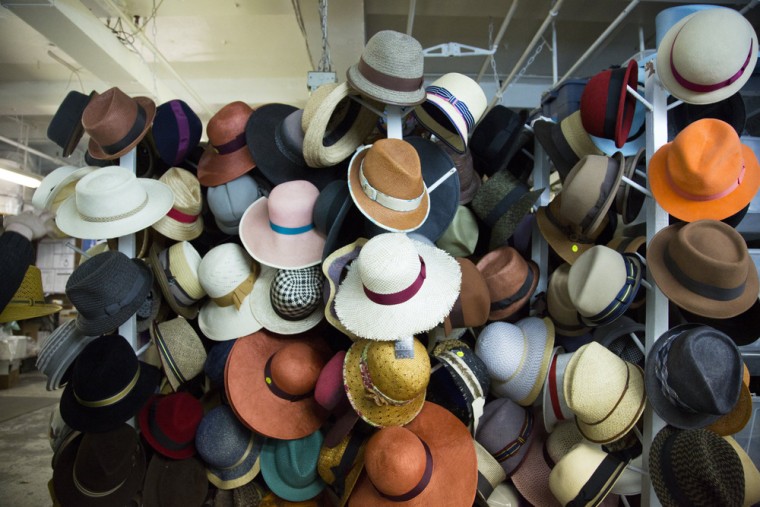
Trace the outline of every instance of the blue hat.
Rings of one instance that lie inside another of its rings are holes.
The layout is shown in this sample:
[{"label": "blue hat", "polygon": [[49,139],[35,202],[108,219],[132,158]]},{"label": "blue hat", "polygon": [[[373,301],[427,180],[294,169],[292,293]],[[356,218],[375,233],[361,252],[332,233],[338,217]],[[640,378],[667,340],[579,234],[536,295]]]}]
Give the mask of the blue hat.
[{"label": "blue hat", "polygon": [[157,107],[152,129],[155,145],[161,159],[170,166],[177,166],[186,158],[187,154],[199,144],[203,129],[201,120],[188,104],[181,100],[171,100]]},{"label": "blue hat", "polygon": [[232,348],[237,340],[237,337],[235,339],[217,342],[209,349],[204,366],[204,371],[212,386],[224,390],[224,372],[227,359]]},{"label": "blue hat", "polygon": [[319,494],[324,489],[325,484],[318,474],[317,468],[320,451],[323,441],[322,433],[319,430],[303,438],[292,440],[282,440],[269,438],[265,441],[262,452],[261,469],[264,480],[275,495],[289,501],[296,502],[308,500]]},{"label": "blue hat", "polygon": [[207,193],[207,199],[209,207],[215,218],[216,224],[222,232],[232,235],[237,235],[240,220],[248,207],[258,199],[267,194],[263,187],[249,174],[244,174],[231,181],[218,186],[209,187]]}]

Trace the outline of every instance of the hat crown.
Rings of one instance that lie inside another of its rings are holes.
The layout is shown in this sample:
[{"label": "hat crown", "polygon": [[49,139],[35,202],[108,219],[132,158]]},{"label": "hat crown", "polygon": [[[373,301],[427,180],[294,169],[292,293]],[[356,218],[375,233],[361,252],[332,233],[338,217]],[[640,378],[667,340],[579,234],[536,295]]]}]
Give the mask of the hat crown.
[{"label": "hat crown", "polygon": [[138,102],[115,86],[100,94],[92,97],[82,113],[82,124],[90,136],[100,145],[109,145],[117,142],[124,138],[130,131],[138,115]]},{"label": "hat crown", "polygon": [[361,249],[353,267],[359,270],[361,281],[365,288],[373,292],[381,294],[393,294],[408,288],[420,275],[422,266],[419,253],[412,239],[402,233],[384,233],[370,239]]},{"label": "hat crown", "polygon": [[[159,262],[164,270],[168,267],[171,274],[185,293],[192,298],[198,300],[207,294],[200,284],[198,272],[202,258],[190,242],[186,241],[181,241],[170,246],[165,255],[158,255]],[[171,281],[169,281],[170,289],[174,289]]]},{"label": "hat crown", "polygon": [[368,441],[365,452],[365,470],[370,480],[377,490],[383,494],[394,496],[406,494],[421,482],[427,465],[426,453],[422,440],[412,431],[401,426],[381,428]]},{"label": "hat crown", "polygon": [[13,295],[8,305],[16,306],[14,305],[24,306],[32,304],[43,304],[45,300],[42,284],[41,275],[41,271],[36,265],[29,265],[22,280],[21,284]]},{"label": "hat crown", "polygon": [[[478,442],[497,458],[506,471],[510,474],[515,470],[526,453],[519,451],[524,447],[526,451],[533,441],[533,433],[532,429],[533,417],[525,408],[508,398],[496,398],[485,406],[475,437]],[[516,448],[506,450],[514,446]]]},{"label": "hat crown", "polygon": [[425,348],[419,340],[414,339],[413,350],[413,358],[396,358],[395,342],[385,341],[374,341],[357,345],[361,347],[366,347],[367,369],[372,382],[378,391],[389,398],[403,402],[414,399],[425,394],[429,381],[431,367],[429,357]]},{"label": "hat crown", "polygon": [[596,315],[607,307],[615,300],[626,281],[627,273],[626,261],[622,254],[604,245],[596,245],[579,256],[569,269],[567,284],[568,293],[573,304],[580,314],[589,317]]},{"label": "hat crown", "polygon": [[486,365],[492,379],[502,382],[506,382],[515,377],[520,370],[527,346],[527,339],[521,328],[514,324],[503,322],[492,322],[485,327],[480,334],[476,343],[476,353]]},{"label": "hat crown", "polygon": [[[612,203],[611,194],[615,195],[620,179],[624,163],[623,157],[608,157],[600,155],[586,155],[573,167],[565,179],[562,192],[563,197],[560,203],[559,214],[580,233],[584,235],[589,235],[600,225],[601,221]],[[599,202],[608,203],[600,207]]]},{"label": "hat crown", "polygon": [[117,166],[107,166],[99,169],[88,174],[78,181],[75,188],[75,197],[76,207],[80,215],[84,217],[89,217],[98,221],[112,221],[130,215],[147,204],[148,195],[145,189],[141,184],[142,179],[138,179],[133,172],[123,167]]},{"label": "hat crown", "polygon": [[121,392],[128,387],[139,373],[141,366],[134,351],[125,338],[119,335],[106,335],[89,343],[82,351],[75,361],[73,366],[71,378],[71,387],[77,398],[85,402],[97,402],[111,397]]},{"label": "hat crown", "polygon": [[270,222],[275,225],[286,228],[299,228],[311,224],[313,212],[320,190],[311,182],[304,180],[293,180],[276,185],[272,190],[266,203],[268,209]]},{"label": "hat crown", "polygon": [[234,414],[229,406],[221,405],[206,413],[199,425],[196,434],[196,449],[203,460],[213,467],[224,468],[231,467],[238,462],[247,450],[250,440],[254,438],[254,434],[241,423]]},{"label": "hat crown", "polygon": [[362,60],[372,68],[385,74],[391,76],[406,78],[423,78],[424,58],[423,49],[420,43],[410,35],[391,30],[382,30],[373,35],[367,42],[362,53]]},{"label": "hat crown", "polygon": [[209,121],[207,128],[207,133],[210,143],[214,146],[220,146],[233,140],[244,132],[248,119],[253,112],[252,108],[242,101],[234,101],[222,107]]},{"label": "hat crown", "polygon": [[243,174],[237,178],[221,185],[208,188],[207,195],[208,204],[214,216],[218,221],[226,223],[233,223],[236,227],[247,208],[264,194],[262,189],[253,177],[248,174]]},{"label": "hat crown", "polygon": [[159,428],[173,440],[183,442],[193,439],[198,425],[203,417],[203,409],[200,401],[195,398],[188,393],[184,392],[177,392],[172,394],[160,397],[155,403],[155,420]]},{"label": "hat crown", "polygon": [[320,373],[325,363],[320,353],[313,347],[305,343],[293,343],[286,346],[274,353],[271,360],[271,369],[272,381],[287,394],[297,396],[306,394],[314,390]]},{"label": "hat crown", "polygon": [[362,171],[369,184],[377,190],[387,195],[400,199],[411,200],[419,197],[425,190],[425,185],[422,175],[422,169],[419,155],[412,145],[406,141],[395,139],[380,139],[370,147],[362,163]]},{"label": "hat crown", "polygon": [[492,302],[500,301],[517,293],[523,285],[529,275],[530,268],[527,262],[516,249],[508,246],[503,246],[487,253],[476,265],[483,275],[488,286]]},{"label": "hat crown", "polygon": [[202,371],[206,358],[206,353],[200,338],[193,328],[183,316],[156,324],[163,341],[162,348],[166,349],[166,353],[162,353],[162,357],[170,356],[170,361],[175,365],[177,370],[187,379],[191,379]]},{"label": "hat crown", "polygon": [[[549,477],[549,485],[552,493],[565,506],[582,493],[586,487],[591,488],[597,484],[589,484],[603,462],[606,458],[615,459],[598,447],[586,442],[580,442],[564,456],[553,467]],[[616,460],[617,467],[603,475],[600,480],[614,481],[624,465],[622,461]],[[602,500],[601,496],[597,496],[596,500]],[[599,495],[605,493],[595,492]]]},{"label": "hat crown", "polygon": [[82,487],[93,492],[109,491],[118,487],[130,474],[137,462],[137,456],[140,452],[140,446],[135,429],[123,423],[117,429],[103,433],[84,433],[75,457],[73,474],[75,479]]},{"label": "hat crown", "polygon": [[316,229],[323,234],[327,235],[335,222],[343,206],[352,204],[347,183],[345,180],[334,180],[326,185],[320,192],[314,205],[313,212],[313,221]]},{"label": "hat crown", "polygon": [[176,167],[171,167],[158,179],[171,188],[174,199],[173,208],[188,214],[196,215],[200,213],[202,206],[202,199],[199,181],[192,173],[184,169]]},{"label": "hat crown", "polygon": [[203,288],[211,298],[221,297],[231,292],[253,272],[253,260],[239,244],[227,243],[213,248],[203,257],[198,269],[199,279]]},{"label": "hat crown", "polygon": [[323,440],[322,433],[318,430],[305,437],[293,440],[279,440],[274,443],[274,461],[279,477],[289,486],[293,488],[304,488],[318,479],[317,464],[320,450]]},{"label": "hat crown", "polygon": [[286,319],[298,319],[305,318],[318,308],[322,300],[322,288],[324,280],[320,265],[292,270],[278,269],[271,286],[270,293],[271,303],[277,314]]},{"label": "hat crown", "polygon": [[568,288],[568,281],[571,264],[565,263],[556,268],[549,278],[547,290],[547,310],[550,317],[558,326],[558,331],[562,334],[560,328],[572,331],[578,327],[586,327],[581,325],[576,309],[572,301]]}]

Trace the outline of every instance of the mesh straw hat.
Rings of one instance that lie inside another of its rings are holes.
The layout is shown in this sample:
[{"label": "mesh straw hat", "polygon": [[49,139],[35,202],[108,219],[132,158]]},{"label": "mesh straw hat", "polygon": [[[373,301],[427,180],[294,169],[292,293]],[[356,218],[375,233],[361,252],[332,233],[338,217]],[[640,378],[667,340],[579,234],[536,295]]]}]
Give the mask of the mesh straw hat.
[{"label": "mesh straw hat", "polygon": [[84,127],[81,120],[84,111],[93,96],[97,95],[97,92],[93,91],[87,94],[72,90],[66,96],[59,106],[48,125],[46,133],[49,139],[62,148],[61,157],[68,157],[73,153],[84,134]]},{"label": "mesh straw hat", "polygon": [[210,298],[201,308],[198,320],[199,327],[205,336],[213,340],[222,341],[237,338],[258,331],[262,326],[253,315],[253,301],[250,295],[260,270],[259,265],[248,256],[240,245],[228,243],[213,247],[203,258],[198,268],[199,282]]},{"label": "mesh straw hat", "polygon": [[55,212],[61,203],[73,193],[76,183],[83,177],[93,171],[95,167],[88,166],[79,168],[72,166],[61,166],[46,175],[43,179],[40,185],[34,192],[32,199],[32,205],[39,209],[46,209]]},{"label": "mesh straw hat", "polygon": [[203,126],[201,120],[188,104],[181,100],[173,99],[158,106],[152,129],[152,135],[156,149],[162,161],[171,166],[176,166],[182,163],[190,152],[198,146],[203,132]]},{"label": "mesh straw hat", "polygon": [[440,248],[454,257],[469,257],[474,253],[479,237],[479,230],[476,218],[472,211],[467,206],[459,205],[452,221],[439,239],[434,243]]},{"label": "mesh straw hat", "polygon": [[444,143],[460,154],[466,151],[469,136],[485,111],[487,104],[486,96],[479,84],[471,78],[463,74],[452,72],[438,78],[425,88],[426,96],[425,101],[414,108],[414,114],[418,122]]},{"label": "mesh straw hat", "polygon": [[453,328],[481,327],[487,323],[490,310],[490,297],[488,285],[484,277],[472,261],[465,258],[456,258],[462,274],[462,280],[460,292],[449,315],[444,318],[444,330],[447,335],[451,333]]},{"label": "mesh straw hat", "polygon": [[322,305],[322,286],[324,282],[321,266],[317,265],[306,268],[287,270],[264,267],[260,276],[254,285],[251,303],[255,318],[268,330],[274,333],[290,335],[306,331],[318,325],[324,317]]},{"label": "mesh straw hat", "polygon": [[593,339],[601,344],[626,361],[644,368],[644,353],[632,339],[631,334],[636,335],[642,345],[645,340],[645,325],[636,321],[625,315],[611,323],[595,328],[593,335]]},{"label": "mesh straw hat", "polygon": [[256,165],[247,146],[245,131],[246,124],[254,109],[240,101],[235,101],[226,105],[211,117],[206,127],[206,131],[209,141],[209,145],[199,160],[197,174],[201,185],[209,187],[217,186],[228,182],[252,170]]},{"label": "mesh straw hat", "polygon": [[538,120],[533,123],[535,138],[543,147],[563,181],[579,160],[588,155],[605,155],[602,151],[595,145],[588,132],[584,129],[580,111],[576,111],[565,118],[558,124],[553,122]]},{"label": "mesh straw hat", "polygon": [[209,208],[214,216],[217,227],[226,234],[237,235],[239,231],[239,223],[243,215],[250,205],[261,197],[268,195],[268,191],[251,174],[244,174],[228,182],[217,186],[208,188],[206,196]]},{"label": "mesh straw hat", "polygon": [[[731,411],[738,401],[742,385],[743,365],[741,354],[732,340],[726,335],[709,327],[693,324],[687,324],[674,327],[662,335],[648,352],[645,373],[646,388],[649,400],[656,413],[672,426],[685,429],[701,428],[713,423]],[[712,365],[721,365],[717,369]]]},{"label": "mesh straw hat", "polygon": [[514,314],[527,304],[536,288],[538,283],[539,275],[538,265],[531,261],[526,261],[513,247],[503,246],[489,252],[479,260],[476,266],[483,276],[488,287],[491,301],[489,319],[493,321],[505,319]]},{"label": "mesh straw hat", "polygon": [[227,396],[237,416],[246,426],[267,437],[285,440],[301,438],[315,432],[325,421],[329,413],[315,402],[314,389],[320,372],[332,354],[321,336],[305,334],[285,337],[262,330],[251,335],[238,339],[230,352],[225,370],[225,383]]},{"label": "mesh straw hat", "polygon": [[155,243],[151,248],[148,260],[152,268],[162,293],[168,304],[177,314],[188,319],[195,318],[198,312],[197,304],[206,294],[199,280],[198,270],[201,263],[201,256],[189,241],[180,241],[161,251]]},{"label": "mesh straw hat", "polygon": [[100,94],[96,94],[91,97],[82,114],[82,124],[90,139],[88,146],[88,152],[94,159],[109,160],[118,158],[130,151],[146,135],[152,124],[156,113],[156,103],[148,97],[129,97],[117,87],[113,87]]},{"label": "mesh straw hat", "polygon": [[[632,222],[636,219],[643,208],[646,195],[627,184],[621,184],[618,188],[615,199],[614,207],[621,216],[624,224],[628,224]],[[636,171],[646,174],[646,159],[645,148],[641,147],[632,157],[626,157],[625,162],[624,175],[640,185],[646,188],[646,178]]]},{"label": "mesh straw hat", "polygon": [[224,381],[224,371],[229,354],[237,339],[233,339],[226,341],[215,343],[209,348],[204,366],[204,372],[209,381],[211,386],[223,392],[225,388]]},{"label": "mesh straw hat", "polygon": [[723,436],[733,435],[740,432],[747,424],[751,420],[753,408],[752,394],[749,386],[751,377],[746,363],[743,364],[743,378],[738,400],[730,412],[722,416],[716,421],[706,428]]},{"label": "mesh straw hat", "polygon": [[326,237],[322,253],[323,261],[336,250],[354,241],[362,235],[364,219],[354,204],[350,196],[347,182],[343,180],[335,180],[326,185],[320,192],[315,203],[312,216],[316,230]]},{"label": "mesh straw hat", "polygon": [[506,480],[506,473],[497,460],[476,440],[474,442],[478,464],[478,487],[476,501],[476,505],[488,505],[487,500],[494,492],[498,485]]},{"label": "mesh straw hat", "polygon": [[70,319],[56,328],[53,332],[45,341],[37,357],[36,368],[47,376],[46,389],[50,391],[60,388],[68,382],[70,373],[70,367],[87,344],[97,338],[96,336],[87,336],[76,329],[76,319]]},{"label": "mesh straw hat", "polygon": [[248,429],[239,421],[228,405],[219,405],[205,414],[198,427],[195,437],[195,444],[199,457],[206,463],[206,475],[209,482],[218,488],[224,490],[237,488],[249,483],[257,476],[260,470],[260,456],[264,439]]},{"label": "mesh straw hat", "polygon": [[369,439],[365,452],[365,472],[360,478],[349,500],[348,506],[389,506],[402,504],[410,506],[437,505],[471,505],[476,497],[478,478],[478,463],[473,441],[466,426],[443,407],[427,402],[417,417],[406,426],[385,428],[378,431]]},{"label": "mesh straw hat", "polygon": [[325,236],[315,229],[312,215],[319,191],[312,183],[304,180],[295,180],[283,183],[273,188],[268,198],[263,197],[254,202],[245,212],[240,222],[239,231],[242,243],[250,255],[262,264],[280,269],[299,269],[315,265],[321,262]]},{"label": "mesh straw hat", "polygon": [[671,94],[687,103],[704,104],[715,103],[738,92],[749,79],[756,64],[758,52],[758,39],[754,28],[742,14],[732,9],[708,9],[688,15],[668,29],[658,46],[657,59],[657,74],[662,84]]},{"label": "mesh straw hat", "polygon": [[748,310],[756,303],[759,290],[757,270],[748,252],[747,246],[741,235],[732,226],[713,220],[701,220],[686,224],[677,224],[664,228],[653,237],[647,251],[647,266],[658,286],[673,303],[695,314],[717,319],[725,319],[739,315]]},{"label": "mesh straw hat", "polygon": [[571,420],[574,415],[568,406],[563,390],[566,369],[573,353],[565,353],[561,347],[555,347],[552,353],[548,371],[544,382],[542,394],[542,409],[544,426],[547,432],[552,433],[558,423],[567,420]]},{"label": "mesh straw hat", "polygon": [[[573,355],[566,368],[563,390],[568,406],[576,416],[576,424],[585,438],[592,442],[604,444],[613,442],[621,438],[631,430],[643,413],[646,401],[643,371],[637,366],[623,360],[596,342],[591,342],[579,348]],[[597,381],[601,378],[605,379],[604,384]]]},{"label": "mesh straw hat", "polygon": [[169,458],[181,460],[193,456],[196,451],[194,443],[195,434],[203,415],[202,403],[187,392],[177,392],[167,395],[155,395],[149,399],[140,411],[137,418],[141,433],[150,446],[160,454]]},{"label": "mesh straw hat", "polygon": [[197,178],[190,172],[182,168],[172,167],[158,179],[171,188],[174,198],[174,204],[165,217],[152,225],[153,229],[165,236],[176,241],[187,241],[197,238],[203,231],[203,218],[201,217],[202,203],[201,189]]},{"label": "mesh straw hat", "polygon": [[534,416],[531,410],[525,408],[506,398],[498,398],[487,403],[474,438],[500,463],[508,478],[520,466],[529,448],[533,443],[533,436]]},{"label": "mesh straw hat", "polygon": [[568,289],[568,279],[571,266],[567,263],[563,263],[554,270],[550,276],[548,283],[546,300],[548,314],[555,326],[555,330],[558,335],[573,337],[577,336],[581,336],[589,332],[590,328],[582,322],[570,296]]},{"label": "mesh straw hat", "polygon": [[63,308],[59,305],[46,303],[42,285],[42,278],[40,269],[33,265],[29,265],[21,284],[13,295],[10,300],[0,314],[0,323],[29,319],[53,314],[58,312]]},{"label": "mesh straw hat", "polygon": [[116,251],[106,251],[95,256],[74,269],[66,284],[65,292],[77,311],[77,328],[85,334],[96,336],[116,329],[138,311],[152,287],[153,277],[151,270],[142,260],[129,258],[123,253]]},{"label": "mesh straw hat", "polygon": [[175,391],[202,372],[207,355],[201,339],[190,324],[181,316],[173,319],[160,322],[153,322],[150,331],[151,337],[158,349],[160,360],[167,378],[172,387]]},{"label": "mesh straw hat", "polygon": [[261,469],[262,475],[267,485],[277,496],[289,501],[304,501],[316,496],[324,489],[325,485],[317,472],[317,465],[323,441],[323,437],[320,431],[316,431],[301,438],[290,440],[266,439],[263,446],[261,458]]},{"label": "mesh straw hat", "polygon": [[84,176],[77,182],[74,194],[61,204],[56,213],[56,225],[67,235],[77,238],[113,238],[135,233],[152,225],[162,218],[172,208],[173,196],[171,189],[165,184],[157,180],[138,178],[128,169],[116,165],[98,169]]},{"label": "mesh straw hat", "polygon": [[339,286],[345,278],[348,272],[350,264],[357,258],[362,247],[366,244],[367,240],[363,238],[359,238],[355,242],[340,248],[329,254],[322,264],[322,269],[325,276],[325,283],[323,283],[323,300],[325,304],[324,312],[326,320],[334,327],[352,339],[357,338],[355,334],[348,330],[340,321],[335,310],[335,296]]},{"label": "mesh straw hat", "polygon": [[409,35],[390,30],[383,30],[376,33],[367,41],[359,61],[347,70],[347,82],[363,95],[383,103],[404,106],[411,106],[422,103],[426,97],[423,82],[424,55],[422,47],[418,41]]},{"label": "mesh straw hat", "polygon": [[596,506],[601,504],[625,469],[625,462],[614,456],[590,444],[581,442],[560,459],[550,473],[549,484],[552,492],[562,505],[571,505]]},{"label": "mesh straw hat", "polygon": [[637,101],[635,97],[627,91],[627,86],[637,90],[639,66],[632,58],[625,67],[604,70],[591,77],[583,90],[580,103],[581,118],[585,130],[591,135],[614,140],[616,148],[620,148],[624,145],[632,126]]},{"label": "mesh straw hat", "polygon": [[377,340],[395,340],[429,330],[441,322],[449,314],[460,291],[461,273],[458,263],[450,256],[438,248],[415,241],[403,234],[385,233],[370,239],[362,248],[338,289],[335,299],[335,310],[342,324],[359,337]]},{"label": "mesh straw hat", "polygon": [[760,499],[760,472],[750,456],[747,453],[738,443],[733,437],[722,437],[731,445],[739,457],[743,468],[745,488],[744,491],[744,506],[756,505]]},{"label": "mesh straw hat", "polygon": [[760,187],[760,165],[752,149],[742,143],[735,130],[727,123],[720,120],[705,118],[692,123],[682,130],[672,142],[664,145],[653,155],[649,165],[648,176],[652,193],[657,202],[671,215],[688,222],[704,219],[722,220],[738,212],[750,202]]},{"label": "mesh straw hat", "polygon": [[430,376],[430,360],[423,344],[415,338],[410,351],[402,349],[397,352],[394,342],[380,342],[369,340],[357,340],[348,350],[344,363],[343,374],[346,393],[354,409],[363,420],[375,427],[400,426],[408,423],[416,417],[422,408]]},{"label": "mesh straw hat", "polygon": [[208,482],[203,464],[197,458],[189,458],[178,460],[167,459],[158,454],[154,454],[148,466],[142,491],[143,506],[148,507],[177,507],[193,505],[202,505],[208,493]]},{"label": "mesh straw hat", "polygon": [[524,119],[516,112],[502,105],[497,105],[485,114],[472,133],[469,145],[472,156],[474,169],[480,175],[490,176],[507,168],[520,134],[524,126]]}]

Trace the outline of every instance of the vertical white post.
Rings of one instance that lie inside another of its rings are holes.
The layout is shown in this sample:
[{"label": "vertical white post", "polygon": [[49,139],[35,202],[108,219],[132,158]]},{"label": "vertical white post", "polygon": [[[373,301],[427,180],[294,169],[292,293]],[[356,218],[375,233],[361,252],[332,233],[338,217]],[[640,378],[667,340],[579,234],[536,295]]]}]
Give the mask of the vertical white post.
[{"label": "vertical white post", "polygon": [[[136,314],[119,327],[119,334],[125,338],[132,345],[133,349],[137,350]],[[136,243],[134,234],[118,237],[118,250],[130,258],[134,258],[136,251]],[[136,149],[133,149],[120,158],[120,166],[127,168],[136,174]]]},{"label": "vertical white post", "polygon": [[[537,206],[547,206],[550,201],[550,165],[548,157],[540,143],[536,142],[534,152],[533,184],[534,188],[545,188],[538,201]],[[542,235],[538,227],[537,222],[534,221],[533,229],[531,237],[532,247],[532,259],[539,267],[539,281],[536,289],[536,293],[546,292],[548,280],[548,259],[549,255],[548,244]]]},{"label": "vertical white post", "polygon": [[385,109],[385,114],[387,133],[387,138],[399,139],[403,139],[403,114],[401,106],[391,105],[387,105]]}]

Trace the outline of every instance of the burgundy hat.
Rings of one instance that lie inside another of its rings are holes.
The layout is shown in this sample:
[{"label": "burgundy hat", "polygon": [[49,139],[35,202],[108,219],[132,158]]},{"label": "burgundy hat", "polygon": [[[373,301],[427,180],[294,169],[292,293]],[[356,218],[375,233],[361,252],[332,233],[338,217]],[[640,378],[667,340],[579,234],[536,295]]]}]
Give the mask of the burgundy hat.
[{"label": "burgundy hat", "polygon": [[141,433],[150,446],[160,454],[173,459],[183,459],[193,456],[196,452],[194,441],[196,430],[203,416],[203,409],[201,402],[186,392],[178,392],[167,395],[155,395],[151,397],[138,414],[138,421]]},{"label": "burgundy hat", "polygon": [[593,76],[586,85],[582,93],[580,105],[581,117],[584,129],[590,134],[595,136],[614,140],[617,148],[621,148],[627,140],[633,120],[636,103],[635,97],[627,92],[627,85],[637,90],[638,78],[638,64],[632,58],[625,68],[607,69]]},{"label": "burgundy hat", "polygon": [[344,400],[347,404],[348,401],[343,384],[343,363],[346,355],[345,351],[341,350],[336,353],[325,365],[320,373],[315,386],[314,395],[315,401],[321,406],[327,410],[332,410],[339,406]]},{"label": "burgundy hat", "polygon": [[209,141],[209,147],[203,154],[198,164],[197,175],[201,185],[209,187],[221,185],[234,179],[253,169],[256,165],[246,144],[245,128],[248,120],[253,112],[251,107],[240,101],[234,101],[221,109],[210,119],[206,129]]}]

